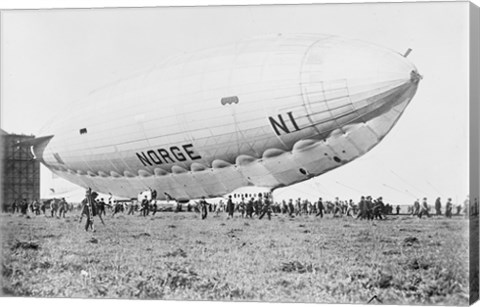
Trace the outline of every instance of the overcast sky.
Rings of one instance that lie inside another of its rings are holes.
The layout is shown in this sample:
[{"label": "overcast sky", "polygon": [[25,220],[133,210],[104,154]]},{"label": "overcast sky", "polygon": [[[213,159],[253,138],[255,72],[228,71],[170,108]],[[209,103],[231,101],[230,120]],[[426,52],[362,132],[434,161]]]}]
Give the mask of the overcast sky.
[{"label": "overcast sky", "polygon": [[[395,127],[379,145],[359,159],[312,180],[276,191],[274,195],[279,198],[302,197],[332,199],[336,196],[358,200],[360,195],[384,196],[387,202],[411,204],[416,198],[427,196],[432,204],[435,196],[450,197],[459,202],[463,201],[468,192],[468,6],[458,3],[443,3],[358,4],[266,6],[112,9],[102,9],[7,11],[1,14],[1,128],[11,133],[38,134],[47,121],[55,120],[57,112],[68,104],[74,103],[98,87],[151,66],[172,55],[234,42],[257,35],[281,33],[324,33],[364,40],[403,53],[409,48],[414,49],[409,57],[424,77],[416,95]],[[48,172],[42,171],[42,197],[54,185]]]}]

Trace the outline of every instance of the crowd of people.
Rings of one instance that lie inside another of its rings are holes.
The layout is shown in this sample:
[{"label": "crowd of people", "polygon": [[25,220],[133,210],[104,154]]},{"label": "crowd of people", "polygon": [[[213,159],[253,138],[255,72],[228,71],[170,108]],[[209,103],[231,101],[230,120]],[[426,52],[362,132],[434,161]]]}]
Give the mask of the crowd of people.
[{"label": "crowd of people", "polygon": [[[341,200],[337,197],[332,201],[329,200],[325,201],[320,197],[317,201],[312,202],[307,199],[298,198],[295,200],[291,199],[278,202],[272,202],[269,198],[268,194],[262,195],[260,193],[258,197],[253,197],[239,196],[239,200],[233,201],[231,195],[226,202],[221,200],[217,203],[207,203],[203,198],[200,203],[200,207],[205,216],[207,212],[212,212],[218,215],[221,212],[227,212],[230,219],[235,214],[243,218],[252,218],[255,216],[261,217],[265,213],[285,214],[289,216],[306,216],[313,215],[322,218],[326,215],[330,215],[333,217],[340,217],[344,216],[364,220],[385,219],[387,215],[399,215],[401,210],[400,205],[394,206],[388,203],[385,204],[382,197],[374,198],[371,196],[362,196],[358,202],[351,200]],[[409,206],[406,214],[419,217],[429,217],[432,215],[445,215],[448,219],[453,216],[453,210],[454,206],[450,197],[445,205],[445,213],[443,214],[441,201],[439,196],[435,202],[435,213],[431,210],[431,206],[427,203],[427,198],[423,199],[422,206],[417,199],[412,206]],[[455,215],[461,215],[463,210],[463,214],[468,215],[468,211],[471,203],[467,200],[464,204],[463,209],[461,204],[456,204],[456,211]],[[476,198],[475,202],[472,206],[472,215],[478,215],[478,203]]]},{"label": "crowd of people", "polygon": [[15,200],[9,207],[4,204],[2,212],[19,213],[25,215],[29,213],[36,215],[42,215],[54,217],[65,217],[65,214],[69,211],[74,211],[74,205],[69,203],[63,198],[58,199],[54,198],[54,199],[43,200],[35,199],[29,202],[27,199]]},{"label": "crowd of people", "polygon": [[[217,216],[222,213],[227,213],[227,220],[236,217],[251,219],[256,218],[261,219],[266,216],[270,221],[272,214],[290,216],[313,216],[321,218],[328,215],[334,218],[343,216],[363,220],[385,219],[389,215],[399,215],[401,210],[399,205],[394,206],[384,202],[382,197],[374,198],[370,196],[362,196],[358,202],[351,200],[340,200],[337,196],[333,201],[320,198],[314,202],[301,198],[285,200],[278,202],[273,201],[270,193],[259,193],[258,195],[246,194],[235,194],[216,202],[207,202],[204,196],[199,202],[189,202],[185,204],[177,203],[173,210],[179,212],[183,211],[200,213],[202,219],[206,219],[209,213]],[[116,201],[112,195],[106,200],[100,197],[89,189],[83,201],[76,206],[63,199],[52,199],[43,201],[36,199],[30,202],[25,199],[13,202],[9,208],[4,207],[4,211],[9,211],[13,213],[40,215],[60,218],[64,218],[68,212],[80,209],[80,223],[85,215],[87,220],[85,230],[94,229],[93,217],[98,216],[102,223],[104,223],[103,217],[107,215],[107,208],[111,213],[112,218],[117,214],[127,212],[127,216],[137,214],[144,217],[155,214],[159,209],[156,190],[150,190],[140,193],[137,199],[129,201]],[[419,198],[409,207],[406,214],[420,218],[443,215],[447,218],[452,218],[456,209],[455,215],[462,215],[462,211],[465,216],[474,215],[478,215],[478,201],[476,197],[472,205],[468,199],[462,204],[453,205],[451,197],[443,206],[439,196],[432,207],[425,198],[420,202]]]}]

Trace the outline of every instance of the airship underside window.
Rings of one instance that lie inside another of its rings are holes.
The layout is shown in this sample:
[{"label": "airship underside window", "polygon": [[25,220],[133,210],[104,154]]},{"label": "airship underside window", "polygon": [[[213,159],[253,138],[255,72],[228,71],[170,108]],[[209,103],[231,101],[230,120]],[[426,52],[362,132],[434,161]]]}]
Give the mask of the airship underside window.
[{"label": "airship underside window", "polygon": [[237,96],[231,96],[229,97],[224,97],[221,99],[221,103],[222,105],[233,104],[238,104],[239,100]]}]

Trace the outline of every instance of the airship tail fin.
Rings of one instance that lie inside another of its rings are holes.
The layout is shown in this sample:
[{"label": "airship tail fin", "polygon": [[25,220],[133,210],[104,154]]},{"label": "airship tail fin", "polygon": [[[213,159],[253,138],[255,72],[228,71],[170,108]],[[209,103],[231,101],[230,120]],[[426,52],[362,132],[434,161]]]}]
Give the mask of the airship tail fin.
[{"label": "airship tail fin", "polygon": [[20,141],[16,144],[19,146],[30,146],[34,155],[36,159],[41,160],[42,160],[43,155],[43,151],[50,141],[54,136],[55,135],[48,135],[50,136],[36,137],[38,138],[29,139],[22,141]]}]

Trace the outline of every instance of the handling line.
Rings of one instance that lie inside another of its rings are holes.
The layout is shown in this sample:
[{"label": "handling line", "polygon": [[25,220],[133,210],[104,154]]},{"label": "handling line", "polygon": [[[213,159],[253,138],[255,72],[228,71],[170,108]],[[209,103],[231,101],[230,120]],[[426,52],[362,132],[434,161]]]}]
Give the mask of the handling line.
[{"label": "handling line", "polygon": [[335,181],[336,183],[352,190],[362,194],[362,195],[365,194],[365,193],[356,189],[352,187],[350,187],[337,181]]},{"label": "handling line", "polygon": [[[423,195],[427,194],[425,192],[420,190],[412,185],[407,181],[405,180],[399,175],[392,170],[390,170],[392,174],[393,173],[396,176],[406,184],[413,188],[414,189],[418,191],[416,192],[421,192],[419,193]],[[417,198],[418,198],[418,196],[414,196]]]},{"label": "handling line", "polygon": [[[405,192],[390,186],[386,184],[383,184],[383,186],[384,186],[398,192],[403,194],[406,195],[413,196],[414,198],[418,198],[418,197],[411,193],[407,190],[405,190]],[[406,192],[408,193],[405,193]]]}]

